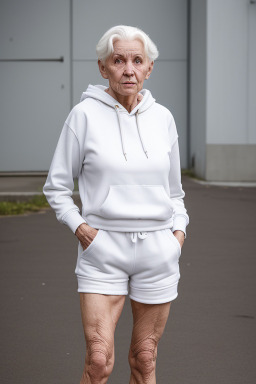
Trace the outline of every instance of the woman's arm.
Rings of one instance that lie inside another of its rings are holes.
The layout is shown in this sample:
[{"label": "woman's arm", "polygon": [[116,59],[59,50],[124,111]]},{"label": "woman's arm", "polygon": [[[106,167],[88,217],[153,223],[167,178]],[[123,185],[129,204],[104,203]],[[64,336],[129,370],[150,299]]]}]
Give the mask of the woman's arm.
[{"label": "woman's arm", "polygon": [[82,154],[78,139],[74,131],[65,123],[60,136],[52,161],[46,182],[43,188],[43,191],[50,205],[54,209],[57,218],[60,222],[69,226],[74,234],[79,225],[86,222],[79,213],[79,209],[75,204],[71,196],[74,188],[74,178],[78,177],[82,164]]},{"label": "woman's arm", "polygon": [[174,215],[173,219],[174,221],[172,230],[174,231],[179,230],[183,231],[186,237],[186,227],[189,222],[189,218],[186,209],[184,205],[184,201],[185,193],[182,188],[181,179],[180,158],[179,151],[178,138],[173,145],[170,156],[170,171],[169,176],[170,196],[172,200],[174,207]]},{"label": "woman's arm", "polygon": [[173,222],[173,226],[172,230],[174,234],[178,239],[182,245],[186,236],[186,227],[189,223],[189,217],[186,209],[184,203],[185,192],[182,190],[181,175],[180,156],[179,149],[178,136],[176,127],[174,119],[172,118],[170,132],[172,138],[172,142],[170,156],[170,166],[169,181],[170,195],[174,208]]}]

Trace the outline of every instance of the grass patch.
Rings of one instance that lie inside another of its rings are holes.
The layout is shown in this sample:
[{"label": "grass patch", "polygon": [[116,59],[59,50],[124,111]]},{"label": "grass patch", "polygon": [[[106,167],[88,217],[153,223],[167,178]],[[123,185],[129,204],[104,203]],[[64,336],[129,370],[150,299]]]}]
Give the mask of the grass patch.
[{"label": "grass patch", "polygon": [[74,191],[79,191],[78,183],[78,179],[74,179]]},{"label": "grass patch", "polygon": [[38,195],[28,200],[23,202],[17,201],[4,201],[0,202],[0,215],[16,215],[23,214],[27,212],[37,212],[43,208],[49,207],[49,205],[44,195]]},{"label": "grass patch", "polygon": [[181,172],[182,175],[186,176],[199,180],[205,180],[201,178],[196,175],[192,169],[182,169]]}]

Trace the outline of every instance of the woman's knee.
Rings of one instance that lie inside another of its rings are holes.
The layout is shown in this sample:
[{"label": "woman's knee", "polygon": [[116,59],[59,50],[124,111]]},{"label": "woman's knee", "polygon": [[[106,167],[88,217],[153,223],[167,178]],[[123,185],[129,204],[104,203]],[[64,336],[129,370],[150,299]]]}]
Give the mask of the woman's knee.
[{"label": "woman's knee", "polygon": [[129,362],[132,372],[134,376],[140,376],[144,380],[145,384],[151,377],[155,373],[157,353],[157,343],[153,338],[149,338],[142,341],[139,345],[131,346],[129,354]]},{"label": "woman's knee", "polygon": [[99,380],[109,377],[113,369],[114,363],[114,346],[109,343],[106,339],[97,335],[93,337],[87,341],[87,348],[85,370],[86,368],[87,373],[90,377],[92,382]]}]

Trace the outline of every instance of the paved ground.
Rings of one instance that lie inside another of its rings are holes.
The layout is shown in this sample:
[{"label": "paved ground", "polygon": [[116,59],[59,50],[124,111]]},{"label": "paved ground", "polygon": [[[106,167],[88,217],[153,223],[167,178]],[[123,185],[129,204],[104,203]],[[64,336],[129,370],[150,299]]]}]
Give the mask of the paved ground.
[{"label": "paved ground", "polygon": [[[181,274],[178,297],[172,304],[171,312],[163,338],[159,346],[157,369],[157,384],[252,384],[256,382],[256,258],[255,235],[256,213],[256,188],[206,186],[198,184],[187,178],[183,178],[183,186],[186,192],[185,202],[190,215],[191,222],[188,228],[188,236],[180,258]],[[84,355],[84,344],[74,270],[76,259],[77,240],[68,228],[58,223],[53,212],[47,209],[46,212],[16,217],[0,217],[1,309],[1,384],[78,384],[82,370]],[[116,363],[109,384],[128,384],[129,371],[127,356],[132,325],[130,307],[127,299],[116,333]]]},{"label": "paved ground", "polygon": [[9,192],[40,192],[42,189],[46,176],[20,176],[16,175],[18,176],[0,176],[0,193],[3,194]]}]

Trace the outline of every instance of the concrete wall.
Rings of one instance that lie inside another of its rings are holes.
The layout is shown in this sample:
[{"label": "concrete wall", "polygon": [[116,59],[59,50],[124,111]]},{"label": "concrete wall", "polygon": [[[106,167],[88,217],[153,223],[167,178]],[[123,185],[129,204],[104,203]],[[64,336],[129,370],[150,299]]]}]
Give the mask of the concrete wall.
[{"label": "concrete wall", "polygon": [[194,161],[196,174],[208,180],[247,181],[256,180],[256,70],[256,46],[255,42],[256,30],[256,4],[248,0],[191,0],[191,139],[191,156]]},{"label": "concrete wall", "polygon": [[208,0],[207,15],[207,129],[206,140],[207,144],[248,144],[247,107],[247,96],[248,86],[247,82],[248,42],[248,21],[247,17],[248,9],[248,0]]},{"label": "concrete wall", "polygon": [[222,181],[256,181],[256,145],[251,144],[230,144],[221,145],[223,144],[207,144],[206,157],[207,169],[206,178],[207,180]]},{"label": "concrete wall", "polygon": [[190,164],[194,169],[197,175],[202,178],[205,178],[206,161],[205,157],[206,139],[206,67],[206,53],[207,37],[206,33],[207,29],[206,12],[206,0],[192,0],[190,6],[190,24],[191,28],[190,33],[190,110],[190,156],[191,154]]},{"label": "concrete wall", "polygon": [[207,89],[206,154],[206,180],[212,180],[247,181],[256,179],[256,121],[255,117],[256,103],[256,83],[255,79],[256,49],[255,39],[256,33],[256,5],[247,0],[208,0],[207,13]]}]

